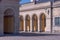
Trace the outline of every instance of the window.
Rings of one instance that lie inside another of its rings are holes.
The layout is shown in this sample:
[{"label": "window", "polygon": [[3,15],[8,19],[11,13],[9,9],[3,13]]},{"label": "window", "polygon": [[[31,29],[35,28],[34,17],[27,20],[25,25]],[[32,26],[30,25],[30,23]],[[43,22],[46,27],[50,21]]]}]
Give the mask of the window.
[{"label": "window", "polygon": [[60,1],[60,0],[54,0],[54,2],[59,1]]},{"label": "window", "polygon": [[60,26],[60,17],[55,17],[55,24],[56,26]]}]

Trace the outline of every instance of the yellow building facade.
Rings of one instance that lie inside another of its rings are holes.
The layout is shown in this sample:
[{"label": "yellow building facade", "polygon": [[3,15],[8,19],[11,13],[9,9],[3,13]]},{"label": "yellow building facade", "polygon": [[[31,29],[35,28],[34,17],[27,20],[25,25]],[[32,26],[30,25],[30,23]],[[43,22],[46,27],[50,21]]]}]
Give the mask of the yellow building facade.
[{"label": "yellow building facade", "polygon": [[[52,33],[50,32],[55,33],[59,33],[60,31],[60,27],[59,24],[60,26],[60,21],[57,20],[60,20],[60,10],[59,12],[60,8],[59,5],[60,7],[60,1],[56,0],[52,1],[54,0],[50,1],[45,0],[47,1],[41,0],[41,2],[33,2],[35,1],[28,3],[22,4],[20,7],[20,13],[19,11],[20,19],[20,32],[29,32],[29,33],[33,32],[46,33]],[[51,4],[51,2],[52,2],[52,3]],[[51,15],[52,15],[52,16],[51,17]]]}]

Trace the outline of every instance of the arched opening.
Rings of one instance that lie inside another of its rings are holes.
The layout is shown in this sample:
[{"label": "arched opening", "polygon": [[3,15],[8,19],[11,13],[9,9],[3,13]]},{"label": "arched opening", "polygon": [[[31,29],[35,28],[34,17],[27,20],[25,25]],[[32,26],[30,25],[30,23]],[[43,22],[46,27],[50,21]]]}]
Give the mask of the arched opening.
[{"label": "arched opening", "polygon": [[40,17],[40,32],[45,32],[46,22],[46,18],[45,14],[41,14]]},{"label": "arched opening", "polygon": [[30,31],[30,16],[28,15],[26,15],[26,19],[24,20],[26,20],[25,25],[26,23],[26,27],[24,28],[26,28],[26,32],[29,31]]},{"label": "arched opening", "polygon": [[34,14],[32,17],[32,30],[33,32],[37,32],[38,30],[38,19],[36,15]]},{"label": "arched opening", "polygon": [[12,9],[7,9],[4,13],[4,33],[14,33],[14,14],[13,16],[14,13]]},{"label": "arched opening", "polygon": [[24,31],[24,25],[23,16],[20,15],[20,26],[19,30],[22,31]]}]

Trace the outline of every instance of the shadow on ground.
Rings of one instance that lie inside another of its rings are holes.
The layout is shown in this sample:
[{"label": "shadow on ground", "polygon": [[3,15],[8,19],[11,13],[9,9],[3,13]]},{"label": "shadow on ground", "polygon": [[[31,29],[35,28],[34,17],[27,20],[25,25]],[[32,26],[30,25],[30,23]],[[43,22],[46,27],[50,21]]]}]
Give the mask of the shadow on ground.
[{"label": "shadow on ground", "polygon": [[6,34],[2,36],[0,36],[0,37],[7,36],[24,36],[25,38],[25,36],[29,37],[34,36],[60,36],[60,34],[43,34],[31,33],[18,33],[16,34]]}]

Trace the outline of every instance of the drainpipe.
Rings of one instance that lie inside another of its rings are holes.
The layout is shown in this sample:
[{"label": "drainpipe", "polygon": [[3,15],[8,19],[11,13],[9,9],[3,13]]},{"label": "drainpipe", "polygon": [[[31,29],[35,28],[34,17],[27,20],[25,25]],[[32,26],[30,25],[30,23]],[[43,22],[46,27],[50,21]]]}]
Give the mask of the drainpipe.
[{"label": "drainpipe", "polygon": [[53,2],[51,0],[51,34],[53,31]]}]

